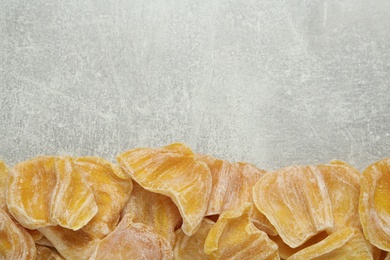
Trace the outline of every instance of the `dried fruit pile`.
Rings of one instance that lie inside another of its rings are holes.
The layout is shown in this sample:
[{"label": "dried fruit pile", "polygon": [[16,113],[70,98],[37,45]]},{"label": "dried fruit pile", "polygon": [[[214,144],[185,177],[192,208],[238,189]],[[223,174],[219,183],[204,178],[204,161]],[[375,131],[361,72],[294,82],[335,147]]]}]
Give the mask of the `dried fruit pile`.
[{"label": "dried fruit pile", "polygon": [[390,259],[390,170],[390,158],[372,164],[362,174],[348,164],[334,160],[330,164],[311,166],[292,166],[268,173],[248,163],[233,163],[204,155],[195,154],[185,145],[177,143],[161,148],[139,148],[122,153],[117,157],[118,165],[96,157],[85,157],[79,158],[52,156],[42,156],[20,163],[9,169],[0,160],[0,259],[246,259]]}]

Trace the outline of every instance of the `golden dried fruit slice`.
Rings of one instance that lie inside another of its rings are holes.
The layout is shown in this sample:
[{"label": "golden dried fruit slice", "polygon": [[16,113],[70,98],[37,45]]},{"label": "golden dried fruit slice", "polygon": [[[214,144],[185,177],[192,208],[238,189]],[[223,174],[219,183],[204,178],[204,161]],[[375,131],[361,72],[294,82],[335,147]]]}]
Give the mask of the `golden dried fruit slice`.
[{"label": "golden dried fruit slice", "polygon": [[390,196],[390,157],[377,162],[369,166],[364,170],[361,182],[361,189],[359,201],[359,208],[360,218],[364,234],[369,241],[375,246],[386,251],[390,251],[390,202],[389,204]]},{"label": "golden dried fruit slice", "polygon": [[181,220],[181,216],[177,207],[169,197],[156,193],[151,192],[143,188],[139,184],[135,183],[129,200],[122,214],[129,217],[133,223],[142,223],[153,228],[156,232],[173,245],[174,244],[175,236],[174,232],[176,227]]},{"label": "golden dried fruit slice", "polygon": [[212,183],[210,171],[206,164],[195,160],[194,155],[190,149],[182,144],[174,144],[161,148],[154,149],[150,148],[141,148],[128,151],[121,154],[117,157],[119,163],[125,171],[134,180],[147,190],[165,195],[171,198],[178,208],[183,219],[183,231],[188,235],[193,234],[196,230],[204,216],[210,196]]},{"label": "golden dried fruit slice", "polygon": [[53,227],[50,226],[39,229],[53,245],[64,257],[69,258],[86,259],[91,255],[97,243],[114,229],[119,221],[120,215],[129,199],[133,187],[131,179],[123,173],[119,166],[97,157],[82,157],[74,160],[74,168],[91,188],[97,203],[98,211],[96,215],[84,226],[80,229],[76,231],[71,230],[57,226]]},{"label": "golden dried fruit slice", "polygon": [[352,227],[348,227],[337,231],[318,243],[301,250],[287,259],[291,260],[324,259],[322,260],[335,259],[345,260],[352,259],[350,260],[359,259],[372,259],[372,249],[369,243],[365,239],[363,235],[360,230]]},{"label": "golden dried fruit slice", "polygon": [[214,223],[213,221],[206,218],[205,217],[202,221],[200,226],[196,233],[191,236],[187,236],[180,228],[175,232],[176,236],[176,241],[174,249],[174,259],[178,260],[183,259],[183,260],[188,259],[194,260],[213,259],[211,256],[207,255],[204,251],[204,247],[206,238]]},{"label": "golden dried fruit slice", "polygon": [[37,255],[36,260],[60,260],[64,259],[54,248],[50,248],[45,246],[40,245],[36,245]]},{"label": "golden dried fruit slice", "polygon": [[268,219],[276,229],[278,233],[285,243],[293,248],[300,246],[311,237],[329,228],[333,228],[333,217],[330,199],[324,182],[321,175],[316,167],[306,166],[290,166],[276,171],[267,173],[257,182],[253,188],[253,199],[256,206]]},{"label": "golden dried fruit slice", "polygon": [[35,259],[36,255],[36,250],[34,242],[32,238],[24,228],[14,223],[10,216],[2,209],[0,209],[0,259]]},{"label": "golden dried fruit slice", "polygon": [[221,214],[217,222],[212,227],[206,238],[204,249],[206,254],[210,255],[214,258],[219,259],[279,259],[277,246],[273,241],[269,239],[266,233],[256,228],[251,222],[249,217],[252,206],[249,202],[239,209],[225,212]]},{"label": "golden dried fruit slice", "polygon": [[339,162],[336,164],[332,163],[327,165],[318,165],[317,168],[320,172],[327,188],[332,209],[334,222],[334,226],[326,230],[330,233],[346,227],[353,227],[361,229],[360,218],[359,220],[358,204],[360,192],[360,173],[353,167],[347,164]]},{"label": "golden dried fruit slice", "polygon": [[166,240],[156,233],[154,229],[141,223],[132,223],[129,215],[125,215],[124,217],[112,233],[111,233],[100,242],[96,248],[90,259],[92,260],[96,259],[173,259],[173,255],[172,248]]},{"label": "golden dried fruit slice", "polygon": [[0,209],[6,210],[7,212],[6,197],[7,184],[8,174],[8,168],[6,164],[2,161],[0,159]]},{"label": "golden dried fruit slice", "polygon": [[[248,163],[239,162],[237,163],[231,163],[225,160],[221,160],[207,155],[197,155],[196,159],[204,162],[209,166],[212,178],[212,189],[208,206],[205,216],[218,215],[226,211],[236,209],[248,202],[253,202],[252,197],[252,188],[255,184],[266,172]],[[260,229],[271,235],[277,235],[276,230],[264,215],[254,208],[252,212],[251,218],[255,225]]]}]

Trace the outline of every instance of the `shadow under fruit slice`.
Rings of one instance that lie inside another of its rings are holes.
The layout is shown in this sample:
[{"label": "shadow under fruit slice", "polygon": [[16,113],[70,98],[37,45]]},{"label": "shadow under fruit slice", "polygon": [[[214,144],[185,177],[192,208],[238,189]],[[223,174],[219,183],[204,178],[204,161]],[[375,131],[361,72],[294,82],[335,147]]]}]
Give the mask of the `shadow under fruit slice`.
[{"label": "shadow under fruit slice", "polygon": [[35,259],[36,255],[36,249],[35,244],[33,239],[26,230],[22,227],[13,222],[10,216],[2,209],[0,209],[0,259]]},{"label": "shadow under fruit slice", "polygon": [[369,166],[364,170],[361,181],[361,189],[359,201],[359,210],[360,218],[364,234],[369,241],[375,246],[386,251],[390,251],[390,157],[377,162]]},{"label": "shadow under fruit slice", "polygon": [[321,259],[325,260],[330,259],[350,260],[359,259],[372,259],[372,246],[365,239],[361,231],[352,227],[348,227],[343,229],[339,230],[325,238],[325,239],[294,254],[287,259],[290,260],[294,260]]},{"label": "shadow under fruit slice", "polygon": [[196,230],[204,216],[210,196],[212,182],[210,171],[206,164],[195,160],[194,155],[188,147],[182,144],[174,144],[161,148],[141,148],[128,151],[121,154],[117,157],[119,163],[127,174],[134,180],[147,190],[165,195],[171,198],[178,208],[183,219],[182,229],[188,235],[193,234]]},{"label": "shadow under fruit slice", "polygon": [[287,245],[293,248],[300,246],[311,237],[329,228],[333,227],[333,218],[331,205],[326,186],[317,168],[309,166],[291,166],[272,172],[268,172],[257,182],[253,188],[253,199],[256,206],[268,219],[276,229],[279,235]]},{"label": "shadow under fruit slice", "polygon": [[50,248],[42,245],[36,245],[36,247],[37,255],[36,260],[60,260],[64,259],[54,248]]},{"label": "shadow under fruit slice", "polygon": [[90,259],[147,259],[172,259],[173,257],[172,249],[168,242],[159,235],[157,233],[152,227],[149,227],[141,223],[132,223],[129,215],[125,215],[113,232],[100,241]]},{"label": "shadow under fruit slice", "polygon": [[221,214],[218,220],[211,228],[207,236],[204,249],[206,253],[216,259],[237,259],[241,260],[246,259],[279,259],[277,246],[273,241],[269,239],[266,233],[256,228],[251,221],[249,217],[252,205],[248,203],[236,210],[227,211]]}]

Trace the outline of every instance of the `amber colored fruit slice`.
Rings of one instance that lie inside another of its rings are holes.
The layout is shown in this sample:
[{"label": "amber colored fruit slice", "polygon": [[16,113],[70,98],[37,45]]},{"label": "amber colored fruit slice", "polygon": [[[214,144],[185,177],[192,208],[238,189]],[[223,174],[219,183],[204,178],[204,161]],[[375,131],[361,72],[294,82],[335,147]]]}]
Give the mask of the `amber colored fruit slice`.
[{"label": "amber colored fruit slice", "polygon": [[364,234],[369,241],[375,246],[386,251],[390,251],[390,171],[390,157],[377,162],[369,166],[364,170],[361,182],[361,191],[359,201],[359,210],[360,218]]},{"label": "amber colored fruit slice", "polygon": [[0,209],[0,259],[35,259],[36,255],[36,250],[34,242],[32,238],[24,228],[14,223],[10,216],[2,209]]},{"label": "amber colored fruit slice", "polygon": [[249,202],[239,209],[225,212],[221,214],[217,222],[212,227],[207,236],[204,247],[205,253],[217,259],[279,259],[277,246],[273,241],[269,239],[266,233],[256,228],[251,222],[249,217],[252,206]]},{"label": "amber colored fruit slice", "polygon": [[253,199],[256,206],[268,219],[277,230],[280,236],[286,244],[293,248],[300,246],[311,237],[329,228],[333,228],[333,217],[330,199],[327,190],[326,186],[317,168],[309,166],[291,166],[276,171],[267,173],[257,182],[253,188]]},{"label": "amber colored fruit slice", "polygon": [[[231,163],[225,160],[221,160],[207,155],[197,155],[196,159],[206,163],[210,169],[212,180],[212,189],[208,206],[205,216],[218,215],[226,211],[236,209],[248,202],[253,202],[252,197],[252,188],[254,185],[266,172],[248,163],[239,162],[235,163]],[[275,235],[277,234],[275,229],[265,216],[256,209],[253,209],[251,218],[255,225],[260,229],[271,235]]]},{"label": "amber colored fruit slice", "polygon": [[321,174],[325,183],[329,196],[332,208],[334,223],[333,227],[326,229],[330,233],[346,227],[353,227],[361,229],[360,218],[359,220],[358,204],[360,192],[360,174],[354,167],[339,162],[338,164],[318,165],[317,168]]},{"label": "amber colored fruit slice", "polygon": [[173,254],[172,249],[168,242],[163,238],[152,228],[140,223],[132,223],[129,215],[125,215],[124,217],[112,233],[111,233],[100,242],[96,248],[90,259],[169,259],[173,259]]},{"label": "amber colored fruit slice", "polygon": [[83,178],[90,187],[96,199],[98,210],[97,214],[84,226],[80,229],[75,231],[57,226],[53,227],[45,227],[39,229],[60,253],[65,257],[71,259],[86,259],[91,255],[98,242],[112,231],[116,226],[119,220],[121,214],[130,196],[132,189],[132,182],[130,178],[122,172],[119,166],[97,157],[82,157],[74,160],[74,168]]},{"label": "amber colored fruit slice", "polygon": [[60,260],[64,259],[54,248],[50,248],[45,246],[40,245],[36,245],[36,247],[37,255],[36,260]]},{"label": "amber colored fruit slice", "polygon": [[141,148],[128,151],[121,154],[117,157],[119,163],[127,174],[144,188],[150,191],[165,195],[171,198],[178,208],[183,219],[183,231],[188,235],[193,234],[196,230],[204,216],[210,196],[212,181],[210,171],[206,164],[195,160],[194,155],[190,149],[182,144],[173,144],[166,147],[153,149],[151,148]]},{"label": "amber colored fruit slice", "polygon": [[129,200],[122,214],[124,215],[128,215],[132,222],[137,223],[142,223],[153,228],[156,232],[173,245],[174,244],[175,236],[174,231],[181,219],[180,213],[177,207],[169,197],[156,193],[151,192],[143,188],[138,184],[134,182],[134,187]]},{"label": "amber colored fruit slice", "polygon": [[174,249],[174,259],[178,260],[183,259],[181,260],[189,259],[194,260],[213,259],[212,256],[207,255],[204,251],[204,247],[206,238],[211,228],[214,224],[214,222],[206,218],[205,217],[202,221],[200,226],[196,233],[191,236],[187,236],[180,228],[175,232],[176,236],[176,241]]},{"label": "amber colored fruit slice", "polygon": [[301,250],[287,259],[291,260],[324,259],[322,260],[335,259],[345,260],[352,259],[350,260],[359,259],[372,259],[372,249],[369,243],[365,239],[361,231],[352,227],[348,227],[337,231],[318,243]]},{"label": "amber colored fruit slice", "polygon": [[8,168],[6,164],[2,161],[0,159],[0,209],[7,210],[6,199],[7,182],[8,176]]}]

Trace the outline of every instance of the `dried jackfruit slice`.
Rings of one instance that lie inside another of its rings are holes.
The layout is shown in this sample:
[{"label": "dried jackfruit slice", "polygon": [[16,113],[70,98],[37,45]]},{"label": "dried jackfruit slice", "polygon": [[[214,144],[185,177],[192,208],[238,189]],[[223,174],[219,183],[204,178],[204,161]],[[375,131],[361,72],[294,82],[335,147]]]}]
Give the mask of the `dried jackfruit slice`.
[{"label": "dried jackfruit slice", "polygon": [[330,201],[332,208],[334,223],[333,227],[326,229],[330,233],[346,227],[353,227],[361,229],[360,218],[359,220],[358,204],[360,192],[360,173],[353,167],[346,164],[342,164],[340,162],[337,164],[332,163],[327,165],[320,165],[316,166],[322,176],[328,191]]},{"label": "dried jackfruit slice", "polygon": [[183,231],[188,235],[193,234],[199,225],[205,213],[210,195],[212,183],[210,171],[206,164],[195,160],[194,155],[190,149],[182,144],[174,144],[161,148],[154,149],[150,148],[141,148],[128,151],[121,154],[117,157],[119,163],[125,171],[134,180],[147,190],[165,195],[171,198],[178,208],[183,219]]},{"label": "dried jackfruit slice", "polygon": [[90,259],[92,260],[96,259],[172,259],[173,255],[172,248],[166,240],[156,233],[154,229],[141,223],[132,223],[129,215],[125,215],[113,232],[111,233],[100,242],[96,248]]},{"label": "dried jackfruit slice", "polygon": [[0,259],[35,259],[36,255],[36,250],[34,242],[32,238],[24,228],[14,223],[10,216],[2,209],[0,209]]},{"label": "dried jackfruit slice", "polygon": [[40,245],[36,245],[36,247],[37,255],[36,260],[60,260],[64,259],[54,248],[50,248],[45,246]]},{"label": "dried jackfruit slice", "polygon": [[8,168],[6,164],[2,161],[0,159],[0,209],[6,210],[7,212],[6,197],[7,184],[8,174]]},{"label": "dried jackfruit slice", "polygon": [[337,231],[318,243],[301,250],[287,259],[290,260],[325,259],[323,260],[331,259],[338,259],[342,260],[355,259],[372,259],[372,249],[369,243],[365,239],[361,231],[352,227],[348,227]]},{"label": "dried jackfruit slice", "polygon": [[188,259],[195,260],[212,259],[212,257],[208,255],[204,252],[204,247],[207,235],[215,222],[206,218],[205,217],[202,221],[200,226],[196,233],[191,236],[187,236],[180,228],[175,232],[176,236],[176,241],[174,249],[174,259],[178,260],[183,258],[183,260]]},{"label": "dried jackfruit slice", "polygon": [[160,235],[168,241],[173,246],[175,238],[175,233],[174,235],[175,228],[181,220],[181,216],[177,207],[169,197],[156,193],[151,192],[143,188],[139,184],[135,183],[129,200],[122,214],[123,216],[127,214],[133,223],[142,223],[153,228]]},{"label": "dried jackfruit slice", "polygon": [[[248,202],[252,203],[252,186],[267,172],[247,163],[240,162],[236,163],[231,163],[225,160],[221,160],[207,155],[197,155],[196,159],[206,163],[210,169],[212,180],[212,190],[205,216],[218,215],[226,211],[236,209]],[[255,225],[260,229],[271,235],[277,235],[276,230],[264,215],[254,208],[251,215],[251,218]]]},{"label": "dried jackfruit slice", "polygon": [[389,201],[390,197],[390,157],[377,162],[369,166],[364,170],[361,181],[361,189],[359,201],[359,208],[360,218],[364,234],[369,241],[375,246],[386,251],[390,251],[390,205]]},{"label": "dried jackfruit slice", "polygon": [[277,246],[273,241],[269,239],[266,233],[256,228],[251,222],[249,217],[252,206],[249,202],[239,209],[225,212],[221,214],[217,222],[212,227],[206,238],[204,249],[206,254],[210,255],[214,258],[219,259],[279,259]]},{"label": "dried jackfruit slice", "polygon": [[333,218],[330,200],[325,184],[317,168],[309,166],[291,166],[272,172],[268,172],[257,182],[253,188],[253,199],[256,206],[268,219],[276,229],[278,233],[285,243],[293,248],[300,246],[311,237],[329,228],[333,228]]},{"label": "dried jackfruit slice", "polygon": [[82,157],[74,160],[74,168],[82,177],[90,187],[96,199],[98,210],[97,214],[84,226],[80,229],[75,231],[57,226],[40,228],[39,231],[43,233],[46,237],[64,257],[69,258],[86,259],[91,255],[97,243],[114,229],[119,221],[120,215],[126,204],[129,199],[132,189],[132,182],[130,178],[123,173],[119,166],[97,157]]}]

